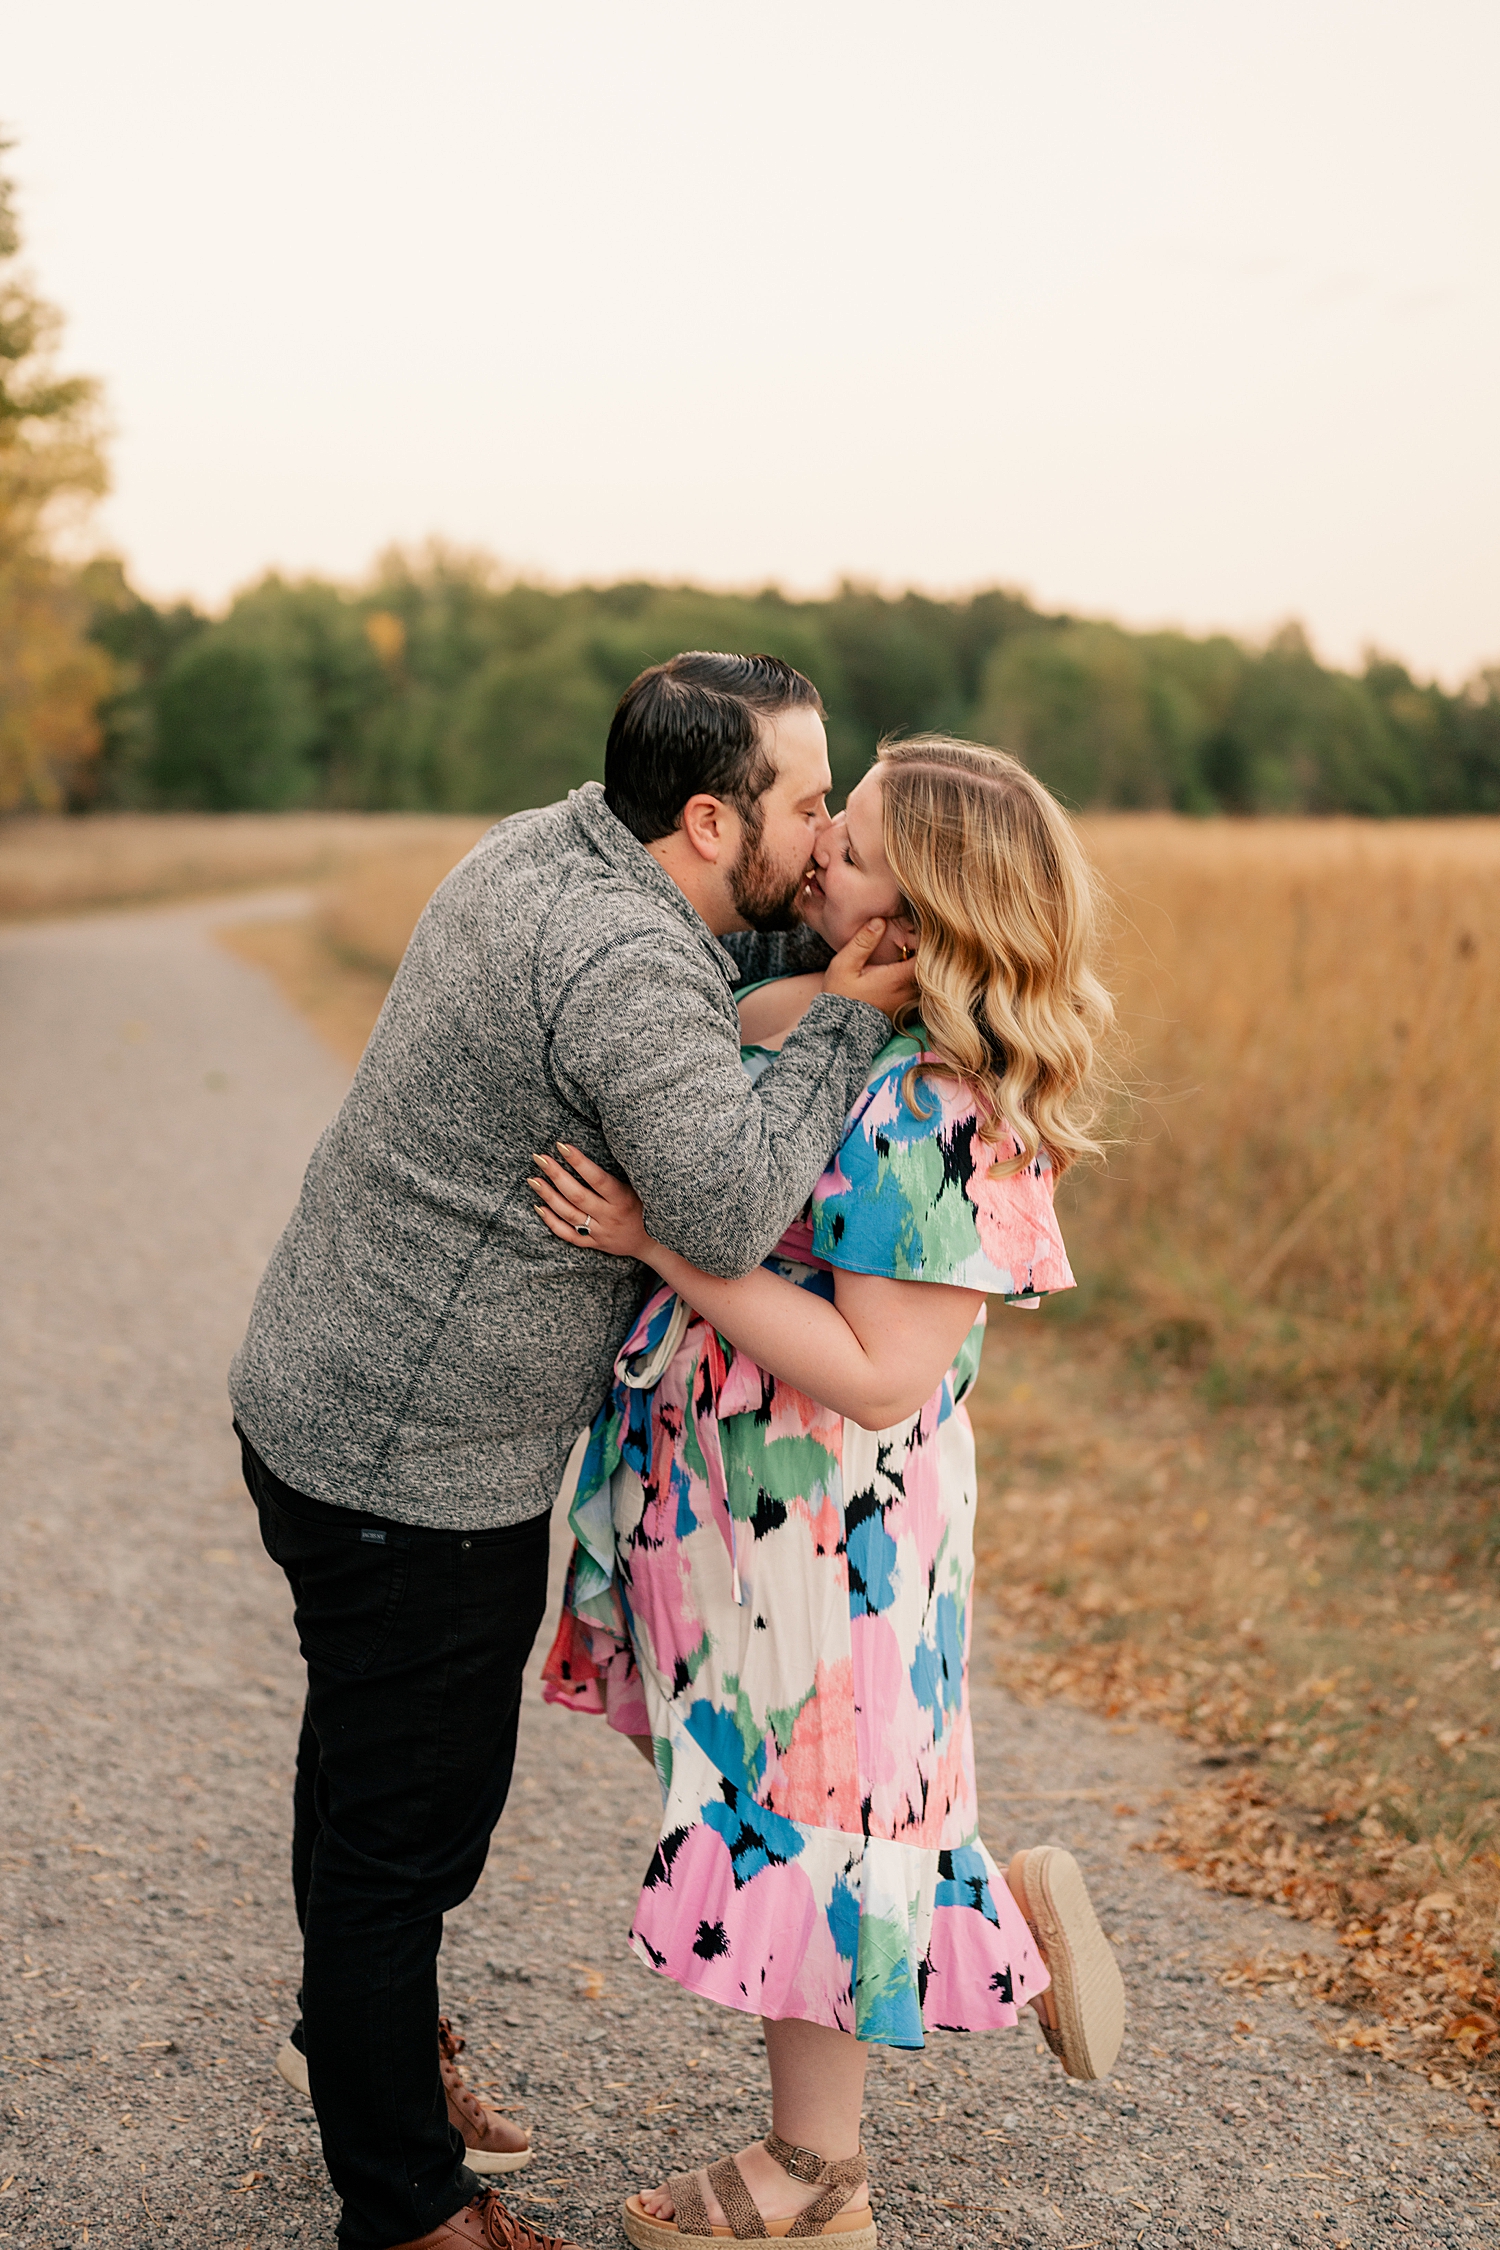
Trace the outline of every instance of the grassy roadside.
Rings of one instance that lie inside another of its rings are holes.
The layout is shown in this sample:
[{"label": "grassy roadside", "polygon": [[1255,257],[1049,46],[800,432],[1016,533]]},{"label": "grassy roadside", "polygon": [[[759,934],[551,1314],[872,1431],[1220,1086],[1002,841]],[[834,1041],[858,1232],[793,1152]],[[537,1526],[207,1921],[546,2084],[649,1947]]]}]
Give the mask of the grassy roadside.
[{"label": "grassy roadside", "polygon": [[1461,1432],[1395,1472],[1387,1444],[1367,1446],[1335,1417],[1268,1404],[1237,1407],[1131,1330],[1118,1306],[1090,1321],[1086,1305],[1070,1319],[996,1319],[973,1409],[981,1466],[980,1582],[1006,1625],[1000,1673],[1022,1698],[1062,1697],[1124,1724],[1160,1721],[1201,1747],[1203,1785],[1165,1809],[1155,1847],[1214,1888],[1254,1897],[1339,1934],[1339,1962],[1292,1951],[1235,1966],[1241,1982],[1279,1981],[1353,2011],[1329,2036],[1421,2067],[1435,2082],[1462,2087],[1492,2123],[1500,2123],[1500,1726],[1497,1721],[1500,1621],[1493,1560],[1495,1462]]}]

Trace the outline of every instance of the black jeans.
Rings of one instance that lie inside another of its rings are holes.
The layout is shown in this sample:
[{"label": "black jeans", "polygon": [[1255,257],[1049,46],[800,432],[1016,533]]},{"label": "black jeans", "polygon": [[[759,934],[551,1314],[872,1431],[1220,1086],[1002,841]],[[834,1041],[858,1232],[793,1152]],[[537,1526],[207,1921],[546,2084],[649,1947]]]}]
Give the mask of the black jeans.
[{"label": "black jeans", "polygon": [[480,2190],[447,2117],[435,2042],[442,1916],[473,1893],[509,1788],[516,1742],[522,1673],[545,1609],[549,1513],[500,1530],[455,1532],[406,1525],[304,1496],[277,1479],[241,1434],[245,1480],[257,1505],[265,1548],[289,1578],[308,1683],[294,1794],[293,1880],[303,1944],[303,2027],[311,2088],[329,2174],[344,2204],[338,2239],[351,2250],[388,2250],[434,2229]]}]

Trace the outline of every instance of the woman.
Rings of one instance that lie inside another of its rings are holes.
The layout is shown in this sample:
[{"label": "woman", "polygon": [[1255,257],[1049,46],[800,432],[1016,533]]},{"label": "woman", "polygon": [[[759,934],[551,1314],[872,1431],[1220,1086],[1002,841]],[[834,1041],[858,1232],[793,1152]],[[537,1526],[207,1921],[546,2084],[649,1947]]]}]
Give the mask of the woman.
[{"label": "woman", "polygon": [[[548,1697],[606,1713],[654,1758],[665,1799],[660,1837],[631,1929],[636,1952],[689,1989],[764,2017],[775,2127],[764,2143],[627,2200],[625,2232],[647,2250],[693,2235],[828,2234],[852,2250],[875,2244],[859,2137],[866,2045],[921,2046],[924,2027],[1004,2027],[1028,2004],[1075,2075],[1098,2076],[1112,2063],[1124,2015],[1119,1975],[1071,1857],[1052,1846],[1018,1854],[1004,1880],[979,1839],[966,1688],[975,1481],[972,1433],[960,1403],[977,1370],[987,1292],[1024,1306],[1073,1283],[1051,1205],[1056,1174],[1091,1148],[1084,1105],[1108,1002],[1090,967],[1092,883],[1066,817],[1026,769],[996,752],[933,737],[888,745],[815,848],[801,915],[835,949],[871,918],[886,924],[875,960],[916,953],[923,1019],[883,1049],[808,1211],[759,1270],[731,1282],[700,1273],[647,1237],[631,1191],[569,1149],[572,1171],[541,1157],[540,1214],[556,1234],[645,1261],[661,1278],[618,1360],[615,1392],[575,1454],[575,1552],[562,1624],[547,1667]],[[821,983],[803,974],[749,989],[740,1002],[746,1066],[754,1075],[800,1021]]]}]

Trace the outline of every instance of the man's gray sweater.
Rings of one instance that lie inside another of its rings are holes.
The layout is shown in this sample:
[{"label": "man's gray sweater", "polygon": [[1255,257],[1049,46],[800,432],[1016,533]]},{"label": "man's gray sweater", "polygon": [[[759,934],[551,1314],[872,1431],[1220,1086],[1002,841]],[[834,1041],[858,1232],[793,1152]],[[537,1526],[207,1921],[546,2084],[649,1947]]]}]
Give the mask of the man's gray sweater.
[{"label": "man's gray sweater", "polygon": [[321,1499],[412,1523],[466,1529],[518,1523],[551,1505],[574,1434],[593,1417],[648,1277],[641,1266],[559,1241],[540,1224],[526,1180],[536,1154],[565,1139],[637,1187],[652,1235],[704,1269],[731,1276],[757,1265],[805,1203],[890,1025],[874,1007],[824,994],[752,1090],[740,1065],[734,984],[806,962],[796,939],[739,938],[731,955],[591,784],[558,805],[515,816],[490,830],[440,887],[419,922],[346,1099],[314,1151],[298,1205],[270,1260],[229,1382],[237,1423],[285,1483]]}]

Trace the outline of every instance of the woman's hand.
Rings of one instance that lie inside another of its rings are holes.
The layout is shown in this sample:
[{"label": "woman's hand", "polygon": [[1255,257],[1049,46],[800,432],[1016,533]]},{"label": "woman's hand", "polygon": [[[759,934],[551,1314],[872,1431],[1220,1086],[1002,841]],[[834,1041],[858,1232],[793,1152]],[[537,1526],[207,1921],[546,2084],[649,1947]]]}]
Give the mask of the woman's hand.
[{"label": "woman's hand", "polygon": [[645,1232],[642,1202],[627,1184],[606,1172],[569,1144],[557,1143],[567,1163],[539,1153],[535,1159],[546,1177],[530,1177],[527,1184],[539,1195],[538,1215],[553,1234],[575,1246],[645,1261],[657,1246]]}]

